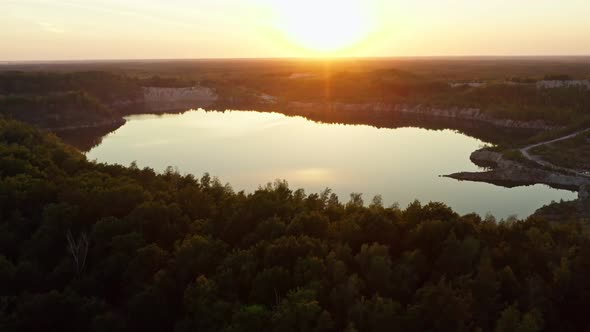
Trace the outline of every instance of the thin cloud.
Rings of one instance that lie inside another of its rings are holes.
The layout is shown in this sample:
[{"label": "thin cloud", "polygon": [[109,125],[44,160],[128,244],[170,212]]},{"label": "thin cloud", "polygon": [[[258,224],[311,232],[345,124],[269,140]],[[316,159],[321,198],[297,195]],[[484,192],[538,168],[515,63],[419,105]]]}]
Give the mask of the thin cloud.
[{"label": "thin cloud", "polygon": [[41,27],[41,29],[47,32],[58,34],[66,33],[65,32],[65,30],[60,28],[59,28],[53,24],[45,22],[36,22],[37,25]]},{"label": "thin cloud", "polygon": [[43,31],[58,34],[62,34],[66,32],[65,29],[61,28],[54,24],[46,21],[39,21],[32,17],[10,13],[9,12],[8,16],[13,18],[27,23],[28,24],[33,25],[39,27]]},{"label": "thin cloud", "polygon": [[9,3],[16,5],[30,4],[31,5],[41,5],[54,7],[71,8],[110,14],[134,17],[185,27],[194,27],[195,23],[187,17],[174,17],[166,18],[160,13],[152,12],[143,6],[131,7],[121,4],[106,3],[100,4],[90,4],[87,2],[63,0],[8,0]]}]

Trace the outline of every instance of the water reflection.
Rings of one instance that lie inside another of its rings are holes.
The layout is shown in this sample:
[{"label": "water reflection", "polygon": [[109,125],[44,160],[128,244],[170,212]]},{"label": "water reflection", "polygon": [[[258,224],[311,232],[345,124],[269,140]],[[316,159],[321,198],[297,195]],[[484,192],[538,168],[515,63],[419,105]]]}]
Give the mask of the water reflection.
[{"label": "water reflection", "polygon": [[87,153],[88,157],[99,161],[127,165],[134,161],[141,165],[163,170],[170,165],[178,167],[181,172],[199,174],[206,172],[219,176],[222,181],[231,183],[235,189],[253,191],[260,185],[276,179],[287,179],[292,188],[304,188],[308,193],[322,191],[327,185],[344,200],[352,192],[363,192],[366,200],[379,193],[387,204],[398,202],[403,206],[415,199],[445,202],[461,213],[476,212],[482,214],[490,212],[499,217],[512,215],[527,216],[541,206],[554,200],[575,198],[575,193],[557,190],[542,185],[510,189],[482,183],[460,182],[438,176],[459,171],[474,171],[478,168],[469,161],[469,154],[486,143],[451,130],[429,130],[416,128],[382,129],[369,126],[316,123],[300,117],[288,117],[283,114],[233,111],[221,112],[207,112],[200,110],[180,114],[159,116],[151,115],[131,116],[125,125],[104,138],[101,143]]}]

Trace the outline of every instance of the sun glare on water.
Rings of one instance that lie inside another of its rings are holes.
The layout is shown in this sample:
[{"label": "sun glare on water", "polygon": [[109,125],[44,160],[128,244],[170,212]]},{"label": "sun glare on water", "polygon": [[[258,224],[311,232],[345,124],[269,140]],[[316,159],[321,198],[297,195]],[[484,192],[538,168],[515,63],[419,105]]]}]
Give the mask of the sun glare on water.
[{"label": "sun glare on water", "polygon": [[278,0],[273,1],[277,14],[277,27],[289,41],[299,46],[314,52],[323,53],[333,53],[356,46],[368,38],[371,28],[371,18],[365,1],[357,0]]}]

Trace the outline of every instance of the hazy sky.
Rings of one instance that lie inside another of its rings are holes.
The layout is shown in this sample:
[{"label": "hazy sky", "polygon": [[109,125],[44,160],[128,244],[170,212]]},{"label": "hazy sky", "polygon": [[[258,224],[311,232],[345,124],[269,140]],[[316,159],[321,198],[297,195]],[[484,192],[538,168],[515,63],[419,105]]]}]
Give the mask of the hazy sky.
[{"label": "hazy sky", "polygon": [[590,0],[320,0],[0,0],[0,60],[132,59],[141,58],[279,57],[288,56],[352,56],[455,55],[590,55]]}]

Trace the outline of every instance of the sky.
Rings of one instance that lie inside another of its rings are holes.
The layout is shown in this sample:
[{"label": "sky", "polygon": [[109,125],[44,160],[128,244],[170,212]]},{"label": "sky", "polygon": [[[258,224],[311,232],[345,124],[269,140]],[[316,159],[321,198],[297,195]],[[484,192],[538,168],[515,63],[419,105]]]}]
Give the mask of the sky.
[{"label": "sky", "polygon": [[416,56],[519,55],[590,55],[590,0],[304,0],[0,0],[0,61],[127,59],[221,58],[318,57],[344,56],[365,57]]}]

